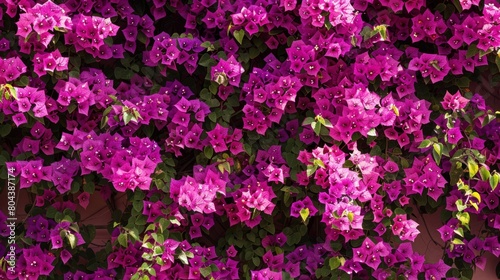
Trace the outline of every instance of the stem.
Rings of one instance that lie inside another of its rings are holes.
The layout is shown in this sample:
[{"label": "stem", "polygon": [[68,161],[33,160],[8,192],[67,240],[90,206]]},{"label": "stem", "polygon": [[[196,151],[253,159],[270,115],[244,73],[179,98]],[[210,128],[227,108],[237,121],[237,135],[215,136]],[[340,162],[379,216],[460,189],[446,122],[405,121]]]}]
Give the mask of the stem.
[{"label": "stem", "polygon": [[[419,209],[418,212],[419,213],[422,220],[427,233],[429,236],[431,240],[435,245],[440,247],[443,251],[445,249],[444,245],[442,245],[435,240],[431,234],[428,226],[423,216],[423,212],[422,214]],[[416,208],[418,209],[418,207]]]},{"label": "stem", "polygon": [[101,245],[91,242],[90,241],[90,245],[97,247],[101,247],[102,248],[106,247],[106,245]]},{"label": "stem", "polygon": [[95,212],[89,216],[82,220],[80,221],[83,222],[86,220],[99,214],[103,214],[100,212],[109,206],[107,205],[105,206],[104,206],[100,208]]}]

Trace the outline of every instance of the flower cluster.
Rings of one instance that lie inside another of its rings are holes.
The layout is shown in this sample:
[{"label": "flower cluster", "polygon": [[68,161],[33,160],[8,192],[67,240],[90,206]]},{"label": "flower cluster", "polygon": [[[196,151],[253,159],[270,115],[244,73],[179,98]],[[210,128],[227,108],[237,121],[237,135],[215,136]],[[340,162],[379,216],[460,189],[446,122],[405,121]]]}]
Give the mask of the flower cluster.
[{"label": "flower cluster", "polygon": [[[116,190],[123,192],[127,189],[132,189],[139,188],[145,190],[149,189],[151,181],[150,175],[155,171],[156,165],[160,162],[159,147],[155,142],[148,139],[141,139],[137,137],[125,138],[117,135],[105,134],[97,135],[94,133],[87,133],[75,129],[72,134],[64,133],[56,147],[61,150],[67,150],[71,148],[79,151],[80,159],[80,167],[82,176],[91,172],[97,172],[107,179],[112,182]],[[71,178],[71,169],[66,168],[65,171],[67,180],[63,180],[66,184]]]},{"label": "flower cluster", "polygon": [[71,32],[66,33],[64,37],[67,45],[74,45],[76,51],[84,51],[90,54],[94,57],[103,58],[109,58],[108,54],[112,52],[109,46],[104,41],[106,38],[114,36],[118,33],[119,27],[111,22],[111,18],[105,18],[94,16],[87,16],[80,14],[78,14],[72,17],[72,27]]},{"label": "flower cluster", "polygon": [[37,53],[34,58],[34,72],[40,77],[48,73],[52,74],[56,71],[61,71],[68,70],[68,66],[69,58],[65,57],[62,57],[60,52],[57,50],[51,53]]},{"label": "flower cluster", "polygon": [[436,201],[443,192],[444,187],[447,182],[445,178],[441,175],[442,170],[438,167],[436,163],[430,156],[420,159],[416,158],[413,163],[412,167],[404,169],[406,176],[404,181],[407,195],[416,194],[422,195],[425,189],[427,191],[427,195]]},{"label": "flower cluster", "polygon": [[251,5],[250,6],[241,8],[240,13],[235,13],[231,15],[232,22],[235,27],[244,27],[245,31],[251,36],[259,31],[259,27],[264,26],[269,23],[268,15],[265,8],[261,6]]},{"label": "flower cluster", "polygon": [[191,74],[197,69],[198,53],[202,51],[201,42],[199,39],[185,38],[171,38],[170,34],[161,33],[153,38],[152,50],[145,52],[144,62],[146,65],[155,66],[160,64],[172,69],[176,69],[176,63],[184,65],[187,72]]},{"label": "flower cluster", "polygon": [[240,84],[241,75],[244,73],[244,69],[234,56],[230,56],[227,60],[220,59],[218,64],[211,68],[211,74],[212,80],[219,84],[237,86]]},{"label": "flower cluster", "polygon": [[184,207],[189,210],[208,214],[216,211],[214,201],[215,200],[220,198],[226,196],[226,188],[227,174],[225,175],[218,172],[216,166],[210,166],[206,168],[199,166],[195,166],[193,177],[184,177],[180,180],[171,180],[170,194],[171,198],[178,202],[179,205]]},{"label": "flower cluster", "polygon": [[30,53],[33,46],[34,51],[42,51],[46,49],[55,35],[54,32],[66,32],[72,28],[72,20],[60,6],[51,1],[48,1],[42,4],[36,3],[33,7],[27,6],[21,6],[21,9],[25,12],[19,14],[19,20],[17,23],[17,34],[19,37],[19,45],[21,48],[21,52]]},{"label": "flower cluster", "polygon": [[71,185],[73,181],[74,175],[75,177],[80,169],[80,167],[77,161],[63,158],[61,161],[51,163],[52,171],[52,181],[57,190],[61,193],[66,193],[71,189]]},{"label": "flower cluster", "polygon": [[37,278],[50,275],[53,273],[54,267],[52,264],[56,258],[55,256],[45,249],[41,248],[40,244],[35,245],[30,247],[31,248],[22,249],[22,253],[18,255],[18,260],[16,263],[16,270],[7,270],[7,279],[24,279]]},{"label": "flower cluster", "polygon": [[27,67],[19,57],[11,57],[9,58],[4,58],[0,59],[0,66],[2,70],[1,72],[0,70],[0,83],[3,84],[13,81],[20,77],[23,74],[27,72]]},{"label": "flower cluster", "polygon": [[297,92],[301,89],[302,85],[301,81],[297,78],[286,74],[290,66],[290,63],[281,63],[274,56],[270,55],[264,59],[268,64],[262,69],[254,69],[254,73],[250,73],[250,78],[248,82],[244,84],[242,94],[247,104],[242,108],[245,115],[243,119],[244,124],[243,129],[251,131],[255,130],[259,135],[265,135],[267,129],[271,127],[273,123],[279,123],[284,113],[287,112],[291,113],[296,111],[295,104]]},{"label": "flower cluster", "polygon": [[51,244],[53,249],[58,249],[64,247],[64,240],[66,239],[69,244],[71,248],[84,244],[85,242],[81,234],[74,230],[74,225],[67,221],[63,221],[58,224],[51,230],[50,237]]},{"label": "flower cluster", "polygon": [[20,176],[20,188],[28,188],[34,184],[42,181],[43,180],[47,181],[50,180],[51,171],[51,167],[43,167],[43,160],[39,159],[40,160],[25,161],[21,161],[11,162],[7,163],[7,167],[14,172],[11,173],[16,176]]},{"label": "flower cluster", "polygon": [[262,212],[266,214],[271,215],[276,205],[271,200],[276,196],[271,187],[265,182],[258,181],[253,175],[251,177],[242,182],[240,188],[232,193],[232,197],[235,203],[228,203],[223,206],[228,216],[230,224],[233,225],[243,222],[248,226],[252,228],[258,225],[262,218],[260,215],[256,215],[257,211]]},{"label": "flower cluster", "polygon": [[30,218],[27,222],[26,237],[30,238],[38,242],[48,242],[50,239],[50,230],[55,227],[55,222],[51,220],[46,219],[40,215],[30,217]]},{"label": "flower cluster", "polygon": [[[8,115],[13,114],[12,117],[13,122],[19,127],[21,125],[27,122],[26,118],[25,113],[32,112],[34,116],[41,118],[48,115],[47,100],[46,96],[44,91],[37,88],[29,87],[30,86],[22,88],[13,88],[17,93],[17,99],[11,103],[5,102],[5,105],[11,105],[3,111]],[[51,131],[46,131],[43,133],[37,134],[36,136],[32,134],[36,138],[40,138],[40,136],[44,135],[46,140],[51,137]],[[34,131],[40,127],[39,123],[34,130]]]},{"label": "flower cluster", "polygon": [[[303,1],[298,11],[301,19],[315,27],[320,27],[324,26],[326,19],[333,26],[341,25],[353,22],[355,15],[355,11],[350,2],[342,0],[334,2],[321,0],[319,1]],[[291,9],[294,1],[285,1],[285,10]]]},{"label": "flower cluster", "polygon": [[95,104],[94,94],[89,88],[88,83],[84,83],[76,78],[71,78],[67,81],[60,80],[54,88],[59,94],[56,102],[63,106],[68,107],[73,100],[75,100],[77,104],[79,113],[86,115],[88,114],[89,108],[90,106]]}]

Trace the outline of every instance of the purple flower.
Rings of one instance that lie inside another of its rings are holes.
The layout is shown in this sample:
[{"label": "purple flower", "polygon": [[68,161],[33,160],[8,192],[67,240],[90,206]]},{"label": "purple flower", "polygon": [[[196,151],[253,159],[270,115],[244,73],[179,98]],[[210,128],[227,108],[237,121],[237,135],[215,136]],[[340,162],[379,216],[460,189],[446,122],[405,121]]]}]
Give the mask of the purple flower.
[{"label": "purple flower", "polygon": [[229,84],[235,86],[239,86],[239,81],[240,83],[241,76],[244,72],[244,70],[240,63],[239,63],[234,56],[230,56],[227,61],[221,59],[217,65],[212,67],[211,72],[211,76],[213,81],[217,82],[220,86],[222,84],[226,85]]},{"label": "purple flower", "polygon": [[23,124],[27,123],[27,120],[24,114],[25,113],[20,112],[20,113],[13,115],[12,118],[13,121],[16,125],[18,127]]},{"label": "purple flower", "polygon": [[458,111],[464,108],[465,108],[469,101],[469,100],[461,96],[459,91],[458,91],[453,95],[452,95],[447,91],[445,94],[444,99],[441,103],[444,109],[449,110]]},{"label": "purple flower", "polygon": [[440,232],[441,239],[445,242],[449,241],[453,238],[454,234],[454,229],[447,225],[444,225],[438,229],[439,234]]},{"label": "purple flower", "polygon": [[70,252],[65,249],[61,251],[60,256],[61,259],[64,264],[66,264],[72,256]]},{"label": "purple flower", "polygon": [[453,128],[448,130],[446,136],[447,141],[452,144],[457,144],[463,137],[459,127],[455,127]]},{"label": "purple flower", "polygon": [[446,273],[450,268],[449,266],[444,263],[442,259],[441,259],[435,264],[425,264],[423,265],[426,279],[441,279],[445,277]]},{"label": "purple flower", "polygon": [[226,252],[229,258],[230,257],[235,257],[238,252],[232,244],[226,251]]},{"label": "purple flower", "polygon": [[483,245],[484,249],[490,252],[497,257],[499,257],[500,255],[500,244],[497,236],[492,236],[494,237],[489,237],[485,238]]},{"label": "purple flower", "polygon": [[202,233],[200,227],[191,226],[189,232],[189,234],[192,240],[193,239],[198,238],[202,236]]},{"label": "purple flower", "polygon": [[77,198],[79,202],[80,206],[82,206],[85,210],[89,204],[90,200],[90,194],[86,192],[82,192]]}]

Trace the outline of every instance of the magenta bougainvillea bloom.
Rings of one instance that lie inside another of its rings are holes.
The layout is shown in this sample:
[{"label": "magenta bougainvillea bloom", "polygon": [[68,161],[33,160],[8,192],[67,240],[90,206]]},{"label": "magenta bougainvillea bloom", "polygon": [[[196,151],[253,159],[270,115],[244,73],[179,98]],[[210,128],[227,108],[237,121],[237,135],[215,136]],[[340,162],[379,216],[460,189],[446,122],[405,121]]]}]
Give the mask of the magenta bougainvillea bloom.
[{"label": "magenta bougainvillea bloom", "polygon": [[241,65],[235,58],[234,56],[230,56],[227,60],[220,60],[218,64],[211,69],[211,74],[212,80],[219,84],[228,85],[238,86],[240,82],[241,76],[244,72],[244,68]]},{"label": "magenta bougainvillea bloom", "polygon": [[444,99],[441,103],[444,109],[448,109],[450,110],[457,111],[462,109],[465,108],[469,101],[469,100],[465,98],[458,92],[457,92],[453,95],[448,92],[445,93]]}]

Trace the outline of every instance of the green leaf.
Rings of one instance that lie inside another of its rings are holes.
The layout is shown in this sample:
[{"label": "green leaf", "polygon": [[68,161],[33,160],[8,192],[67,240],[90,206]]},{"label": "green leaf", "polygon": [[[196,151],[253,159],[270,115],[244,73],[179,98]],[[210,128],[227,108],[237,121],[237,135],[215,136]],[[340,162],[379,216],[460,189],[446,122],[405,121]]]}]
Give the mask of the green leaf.
[{"label": "green leaf", "polygon": [[133,115],[131,114],[127,111],[123,111],[123,120],[125,125],[127,125],[132,119]]},{"label": "green leaf", "polygon": [[441,143],[434,143],[433,146],[433,158],[439,166],[442,155],[443,144]]},{"label": "green leaf", "polygon": [[116,79],[130,80],[133,77],[134,73],[133,71],[120,67],[116,67],[114,70],[114,74]]},{"label": "green leaf", "polygon": [[275,225],[273,223],[269,223],[269,224],[263,227],[266,231],[272,234],[275,234]]},{"label": "green leaf", "polygon": [[70,113],[74,112],[77,107],[77,106],[76,104],[72,102],[72,103],[69,104],[68,109],[67,109],[69,113]]},{"label": "green leaf", "polygon": [[187,252],[182,251],[181,252],[178,256],[178,258],[183,264],[187,265],[189,264],[188,259],[186,253]]},{"label": "green leaf", "polygon": [[206,51],[213,51],[215,50],[215,46],[211,43],[213,42],[208,41],[206,41],[204,42],[200,45],[208,50]]},{"label": "green leaf", "polygon": [[457,210],[460,211],[464,211],[467,207],[468,206],[464,205],[462,200],[460,199],[459,199],[455,201],[455,205],[457,206]]},{"label": "green leaf", "polygon": [[3,124],[5,125],[0,125],[0,136],[4,137],[8,135],[11,131],[12,130],[12,126],[9,124]]},{"label": "green leaf", "polygon": [[95,185],[93,181],[91,180],[86,180],[84,185],[83,183],[83,190],[88,193],[93,194],[95,190]]},{"label": "green leaf", "polygon": [[500,177],[500,174],[499,174],[495,172],[493,175],[492,173],[489,179],[489,182],[492,189],[493,190],[495,190],[498,185]]},{"label": "green leaf", "polygon": [[457,213],[456,218],[460,221],[462,225],[466,226],[468,229],[468,227],[470,220],[470,216],[468,212],[460,212],[462,213]]},{"label": "green leaf", "polygon": [[385,41],[387,40],[387,25],[383,24],[381,25],[375,26],[373,30],[379,34],[380,34],[382,40]]},{"label": "green leaf", "polygon": [[333,126],[331,122],[327,119],[324,119],[324,121],[323,125],[328,128],[333,128]]},{"label": "green leaf", "polygon": [[462,6],[459,0],[452,0],[453,3],[455,7],[458,11],[460,14],[463,10]]},{"label": "green leaf", "polygon": [[372,29],[368,26],[364,26],[362,30],[360,34],[361,34],[362,37],[363,35],[363,40],[365,41],[369,39],[375,35],[377,33],[374,33]]},{"label": "green leaf", "polygon": [[321,130],[321,123],[319,122],[312,122],[311,125],[313,129],[317,136],[318,135],[319,137]]},{"label": "green leaf", "polygon": [[482,128],[483,127],[487,125],[491,122],[496,119],[496,116],[493,114],[488,113],[483,120],[482,124]]},{"label": "green leaf", "polygon": [[459,235],[459,236],[464,237],[464,233],[463,228],[459,227],[455,229],[454,232]]},{"label": "green leaf", "polygon": [[47,218],[53,218],[51,219],[55,218],[55,216],[58,212],[53,206],[49,206],[46,211],[46,214]]},{"label": "green leaf", "polygon": [[454,162],[453,161],[452,166],[450,173],[450,185],[456,185],[461,176],[463,172],[463,170],[458,165],[458,163]]},{"label": "green leaf", "polygon": [[152,276],[156,276],[156,270],[152,267],[151,267],[147,269],[148,273],[152,275]]},{"label": "green leaf", "polygon": [[490,176],[490,172],[483,166],[482,165],[479,169],[480,176],[483,181],[485,181],[489,180]]},{"label": "green leaf", "polygon": [[214,80],[217,84],[227,86],[229,81],[229,80],[226,74],[224,73],[220,73],[220,72],[215,74],[215,80]]},{"label": "green leaf", "polygon": [[356,47],[358,42],[357,39],[357,37],[353,35],[352,34],[350,42],[353,47]]},{"label": "green leaf", "polygon": [[310,125],[313,121],[314,123],[314,118],[310,117],[306,117],[303,122],[302,125],[303,126]]},{"label": "green leaf", "polygon": [[245,33],[244,29],[239,29],[241,30],[235,30],[233,33],[233,35],[237,42],[241,45],[243,41],[243,39],[245,35]]},{"label": "green leaf", "polygon": [[461,77],[455,81],[455,83],[458,87],[463,88],[468,88],[470,85],[470,79],[468,77],[464,76]]},{"label": "green leaf", "polygon": [[461,239],[455,238],[451,241],[452,244],[459,245],[463,245],[464,243]]},{"label": "green leaf", "polygon": [[479,193],[478,192],[474,192],[470,195],[473,197],[477,199],[479,204],[481,201],[481,197]]},{"label": "green leaf", "polygon": [[249,55],[250,59],[254,59],[258,57],[260,54],[260,52],[258,48],[252,47],[251,49],[250,47],[248,54],[249,52]]},{"label": "green leaf", "polygon": [[376,132],[375,128],[371,128],[367,133],[368,136],[371,136],[376,137],[377,136],[377,132]]},{"label": "green leaf", "polygon": [[473,178],[479,170],[477,162],[471,157],[468,157],[467,163],[469,174],[469,178]]},{"label": "green leaf", "polygon": [[347,215],[349,221],[352,222],[354,219],[354,213],[352,212],[348,212]]},{"label": "green leaf", "polygon": [[163,253],[163,248],[160,246],[155,246],[153,250],[154,256],[162,255]]},{"label": "green leaf", "polygon": [[469,202],[469,203],[477,212],[479,209],[478,204],[475,202]]},{"label": "green leaf", "polygon": [[418,147],[419,148],[426,148],[430,146],[431,144],[432,146],[432,141],[428,139],[426,139],[422,141]]},{"label": "green leaf", "polygon": [[316,165],[308,165],[307,168],[306,172],[308,177],[312,176],[317,169],[319,167]]},{"label": "green leaf", "polygon": [[206,53],[202,55],[198,62],[199,65],[204,67],[208,67],[213,66],[217,64],[215,60],[209,55],[211,54]]},{"label": "green leaf", "polygon": [[202,276],[206,278],[207,277],[212,273],[212,270],[210,266],[206,267],[204,267],[199,269]]},{"label": "green leaf", "polygon": [[404,215],[408,214],[406,212],[403,208],[396,208],[395,210],[394,208],[394,213],[398,215]]},{"label": "green leaf", "polygon": [[471,44],[467,50],[466,57],[466,58],[470,58],[473,57],[479,53],[479,49],[477,48],[477,44]]},{"label": "green leaf", "polygon": [[217,121],[217,113],[215,112],[211,112],[208,116],[209,119],[214,123],[218,122]]},{"label": "green leaf", "polygon": [[309,216],[310,212],[308,208],[304,208],[300,210],[300,215],[304,223],[306,221]]},{"label": "green leaf", "polygon": [[21,76],[19,80],[16,82],[16,86],[20,87],[24,87],[28,85],[29,83],[29,78],[26,76]]},{"label": "green leaf", "polygon": [[329,264],[330,270],[334,270],[338,268],[339,266],[340,268],[341,263],[341,259],[338,257],[333,257],[329,259]]},{"label": "green leaf", "polygon": [[126,248],[127,246],[128,248],[128,238],[126,233],[121,233],[118,237],[118,243],[122,246]]},{"label": "green leaf", "polygon": [[134,201],[133,204],[133,209],[138,212],[142,212],[143,208],[143,201]]},{"label": "green leaf", "polygon": [[325,165],[321,159],[314,159],[313,162],[314,165],[317,166],[324,168],[326,168]]},{"label": "green leaf", "polygon": [[77,239],[75,235],[71,233],[68,233],[66,236],[67,239],[72,249],[76,248],[77,244]]}]

